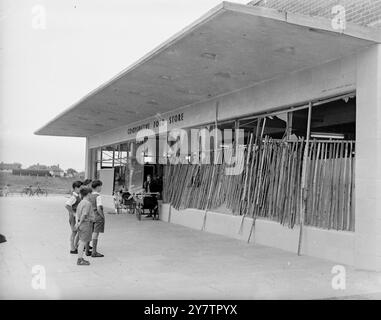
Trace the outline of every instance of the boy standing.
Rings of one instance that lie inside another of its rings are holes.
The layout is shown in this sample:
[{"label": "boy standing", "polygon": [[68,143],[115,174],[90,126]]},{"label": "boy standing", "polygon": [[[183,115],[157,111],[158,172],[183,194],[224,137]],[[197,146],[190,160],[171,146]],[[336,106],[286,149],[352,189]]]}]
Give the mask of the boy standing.
[{"label": "boy standing", "polygon": [[102,200],[100,193],[102,188],[102,182],[99,180],[94,180],[92,183],[92,193],[90,196],[90,201],[92,205],[95,218],[93,227],[92,242],[93,247],[91,257],[104,257],[104,255],[97,252],[97,249],[99,233],[104,233],[105,218],[104,216]]},{"label": "boy standing", "polygon": [[[90,179],[85,179],[82,183],[81,189],[82,188],[87,188],[91,190],[91,184],[92,180]],[[93,248],[90,246],[90,242],[88,242],[85,246],[85,248],[86,256],[90,256],[91,255],[91,251],[89,251]]]},{"label": "boy standing", "polygon": [[80,192],[82,199],[78,206],[76,215],[77,221],[75,228],[78,232],[79,237],[78,254],[77,265],[88,265],[91,263],[83,258],[84,250],[87,243],[91,240],[93,225],[94,218],[92,206],[90,202],[91,189],[87,188],[81,188]]},{"label": "boy standing", "polygon": [[73,192],[72,195],[65,204],[65,207],[69,213],[69,224],[71,229],[70,240],[70,253],[73,254],[77,254],[78,239],[77,235],[77,231],[75,230],[76,218],[75,219],[77,207],[81,200],[80,197],[79,192],[81,185],[82,187],[82,182],[80,181],[75,181],[72,185]]}]

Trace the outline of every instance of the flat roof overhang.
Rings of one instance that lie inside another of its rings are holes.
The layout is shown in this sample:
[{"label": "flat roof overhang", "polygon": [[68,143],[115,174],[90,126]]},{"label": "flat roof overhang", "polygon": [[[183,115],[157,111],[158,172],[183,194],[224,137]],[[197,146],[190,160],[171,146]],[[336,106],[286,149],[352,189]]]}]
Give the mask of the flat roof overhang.
[{"label": "flat roof overhang", "polygon": [[223,2],[212,10],[109,81],[93,91],[34,133],[40,135],[88,137],[162,113],[199,102],[295,71],[312,67],[353,54],[367,47],[381,42],[381,34],[379,30],[348,24],[344,31],[337,31],[332,28],[330,20],[326,19],[281,12],[266,8]]}]

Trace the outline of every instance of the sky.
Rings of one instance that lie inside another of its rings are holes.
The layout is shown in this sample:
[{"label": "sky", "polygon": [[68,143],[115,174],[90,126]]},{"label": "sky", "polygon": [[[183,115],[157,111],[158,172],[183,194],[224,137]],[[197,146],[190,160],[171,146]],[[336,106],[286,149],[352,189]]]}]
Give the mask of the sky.
[{"label": "sky", "polygon": [[[34,132],[85,95],[108,80],[221,2],[220,0],[47,0],[0,0],[0,161],[22,163],[24,168],[35,163],[50,165],[58,164],[64,169],[73,168],[79,171],[84,171],[85,147],[85,138],[35,136]],[[245,4],[250,1],[234,0],[234,2]]]}]

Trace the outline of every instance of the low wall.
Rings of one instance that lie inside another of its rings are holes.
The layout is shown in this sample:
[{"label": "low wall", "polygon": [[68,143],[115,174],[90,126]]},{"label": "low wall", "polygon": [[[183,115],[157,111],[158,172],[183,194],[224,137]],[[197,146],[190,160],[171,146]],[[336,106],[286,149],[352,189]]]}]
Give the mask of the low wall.
[{"label": "low wall", "polygon": [[[325,230],[306,226],[303,231],[302,254],[325,259],[349,265],[354,265],[355,234],[352,232]],[[255,230],[252,235],[250,243],[263,245],[277,248],[297,253],[299,234],[299,226],[292,229],[283,226],[276,222],[258,218],[256,221]],[[243,226],[240,233],[240,228],[242,220],[242,216],[237,216],[213,212],[208,212],[205,225],[204,231],[229,237],[243,241],[247,241],[248,239],[253,220],[245,217]],[[201,230],[204,222],[204,211],[195,209],[176,210],[168,204],[162,204],[160,210],[160,220],[184,226],[195,229]]]},{"label": "low wall", "polygon": [[115,208],[113,196],[101,194],[102,198],[102,202],[103,206],[104,207],[106,212],[110,212],[110,211],[114,212],[115,210]]},{"label": "low wall", "polygon": [[[354,264],[355,242],[355,233],[351,232],[327,230],[304,226],[302,246],[302,254],[353,266]],[[250,240],[250,244],[258,244],[278,248],[283,250],[297,253],[299,234],[299,226],[291,229],[273,221],[258,218],[256,221],[255,230],[252,235]],[[242,216],[238,216],[208,211],[204,231],[225,236],[247,242],[252,224],[253,218],[245,218],[241,229]],[[204,210],[193,209],[177,210],[168,204],[160,204],[159,213],[160,220],[180,225],[194,229],[201,230],[204,223]],[[102,195],[103,204],[107,212],[114,211],[113,196]]]}]

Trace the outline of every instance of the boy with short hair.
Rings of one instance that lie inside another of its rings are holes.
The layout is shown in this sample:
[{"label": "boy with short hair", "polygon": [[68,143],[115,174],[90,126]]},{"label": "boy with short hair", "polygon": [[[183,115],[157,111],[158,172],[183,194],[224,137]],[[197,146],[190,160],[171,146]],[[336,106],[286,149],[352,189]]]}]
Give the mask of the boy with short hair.
[{"label": "boy with short hair", "polygon": [[92,243],[93,247],[91,257],[104,257],[104,255],[97,252],[97,249],[99,233],[104,233],[105,218],[104,214],[103,209],[102,199],[100,194],[102,187],[102,182],[99,180],[94,180],[92,183],[92,193],[90,196],[90,201],[92,205],[95,218],[93,226]]},{"label": "boy with short hair", "polygon": [[90,202],[91,189],[87,188],[81,188],[80,192],[82,199],[77,208],[76,217],[77,221],[75,227],[76,230],[78,230],[79,240],[77,265],[88,265],[91,263],[83,258],[84,250],[85,246],[91,240],[93,228],[94,217],[93,210],[92,206]]},{"label": "boy with short hair", "polygon": [[65,207],[69,213],[69,224],[71,229],[70,240],[70,253],[73,254],[77,254],[78,252],[77,253],[78,240],[77,231],[75,230],[76,218],[75,219],[77,207],[81,200],[80,198],[79,191],[82,185],[82,181],[75,181],[72,185],[73,192],[71,196],[67,201],[65,204]]},{"label": "boy with short hair", "polygon": [[91,188],[91,184],[92,180],[90,179],[85,179],[82,184],[85,188],[86,187]]}]

